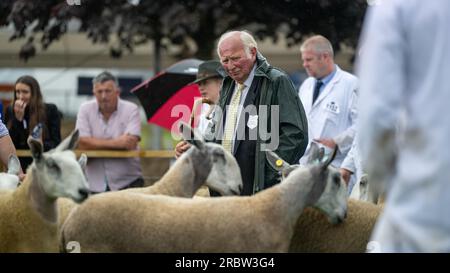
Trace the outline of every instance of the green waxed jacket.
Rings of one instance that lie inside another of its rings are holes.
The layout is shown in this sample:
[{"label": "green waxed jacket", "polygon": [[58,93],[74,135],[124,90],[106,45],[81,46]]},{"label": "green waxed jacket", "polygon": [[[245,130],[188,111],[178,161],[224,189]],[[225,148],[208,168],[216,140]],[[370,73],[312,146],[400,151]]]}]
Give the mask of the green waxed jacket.
[{"label": "green waxed jacket", "polygon": [[[291,81],[285,72],[271,66],[262,55],[258,51],[256,60],[257,64],[253,81],[249,93],[253,90],[255,95],[247,99],[252,99],[255,106],[267,106],[267,120],[262,120],[261,110],[258,110],[259,119],[258,127],[264,122],[267,126],[267,131],[271,132],[271,109],[277,109],[273,106],[279,106],[279,120],[275,120],[275,124],[279,125],[279,145],[274,151],[282,158],[290,164],[296,164],[304,153],[308,142],[308,133],[307,120],[303,106]],[[257,138],[250,147],[255,152],[246,150],[244,146],[252,142],[245,140],[235,147],[234,154],[240,167],[244,182],[245,183],[247,178],[253,176],[244,177],[245,173],[254,173],[253,184],[253,194],[261,190],[278,183],[278,174],[275,170],[271,168],[267,162],[264,149],[261,145],[265,143],[270,143],[272,139],[264,141],[258,132]],[[229,103],[232,94],[236,83],[229,76],[225,76],[223,83],[219,103],[220,109],[225,109]],[[223,122],[220,126],[213,125],[212,131],[220,135],[219,131],[223,131],[223,125],[225,120],[226,109],[222,115],[215,115],[213,124],[218,124]],[[221,139],[216,136],[215,142],[221,143]],[[255,169],[246,171],[242,168],[253,168]],[[246,117],[245,124],[248,124],[248,117]],[[247,97],[252,96],[248,93]]]}]

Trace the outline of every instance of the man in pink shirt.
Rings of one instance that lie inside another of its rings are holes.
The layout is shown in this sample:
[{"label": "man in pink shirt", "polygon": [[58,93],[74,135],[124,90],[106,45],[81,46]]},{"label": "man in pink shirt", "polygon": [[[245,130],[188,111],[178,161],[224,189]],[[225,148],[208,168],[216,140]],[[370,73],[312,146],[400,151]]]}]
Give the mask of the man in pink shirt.
[{"label": "man in pink shirt", "polygon": [[[80,106],[75,127],[79,130],[80,136],[78,148],[88,150],[137,150],[140,139],[141,123],[138,106],[133,103],[119,99],[120,92],[116,78],[108,72],[103,72],[93,79],[93,93],[96,99],[84,103]],[[87,177],[92,192],[102,192],[112,190],[118,190],[131,187],[138,187],[143,186],[144,182],[142,176],[141,167],[139,158],[89,158],[87,166]]]}]

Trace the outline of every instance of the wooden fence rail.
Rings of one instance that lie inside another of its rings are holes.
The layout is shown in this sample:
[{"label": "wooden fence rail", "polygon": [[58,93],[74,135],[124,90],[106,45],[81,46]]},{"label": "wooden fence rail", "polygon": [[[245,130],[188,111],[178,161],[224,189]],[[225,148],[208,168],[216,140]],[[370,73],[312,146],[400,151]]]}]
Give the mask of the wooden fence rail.
[{"label": "wooden fence rail", "polygon": [[[88,158],[127,158],[131,157],[150,158],[174,158],[175,154],[174,150],[149,150],[129,151],[107,150],[74,150],[78,157],[82,153],[86,154]],[[30,150],[17,150],[17,157],[30,157],[31,155]]]}]

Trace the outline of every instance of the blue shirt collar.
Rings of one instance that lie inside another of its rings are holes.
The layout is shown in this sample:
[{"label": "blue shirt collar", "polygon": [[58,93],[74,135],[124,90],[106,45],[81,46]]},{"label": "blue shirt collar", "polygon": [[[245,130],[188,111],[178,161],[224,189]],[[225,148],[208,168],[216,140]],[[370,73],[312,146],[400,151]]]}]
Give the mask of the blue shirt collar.
[{"label": "blue shirt collar", "polygon": [[324,84],[322,86],[324,87],[326,85],[330,82],[336,73],[337,69],[336,70],[336,65],[334,65],[334,68],[332,72],[323,78],[319,80]]}]

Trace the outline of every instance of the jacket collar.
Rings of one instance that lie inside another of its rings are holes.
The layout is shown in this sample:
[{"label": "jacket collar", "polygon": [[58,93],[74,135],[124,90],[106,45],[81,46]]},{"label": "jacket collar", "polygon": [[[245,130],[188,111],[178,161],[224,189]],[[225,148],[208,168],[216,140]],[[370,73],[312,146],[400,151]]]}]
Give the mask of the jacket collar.
[{"label": "jacket collar", "polygon": [[256,60],[257,66],[255,72],[255,76],[259,76],[268,77],[267,75],[272,67],[271,66],[263,55],[258,51],[257,50]]}]

